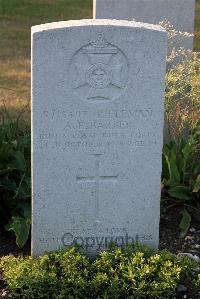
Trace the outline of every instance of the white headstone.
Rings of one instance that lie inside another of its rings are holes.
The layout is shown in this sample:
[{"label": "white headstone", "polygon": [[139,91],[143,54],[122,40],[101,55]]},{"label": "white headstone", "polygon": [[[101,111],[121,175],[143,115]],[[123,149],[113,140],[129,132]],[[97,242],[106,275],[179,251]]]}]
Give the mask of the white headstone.
[{"label": "white headstone", "polygon": [[66,246],[81,244],[88,254],[94,254],[99,250],[106,249],[112,241],[121,246],[136,240],[157,247],[159,238],[160,187],[163,120],[163,101],[166,47],[166,32],[158,26],[126,21],[98,20],[83,20],[46,24],[32,27],[32,159],[33,197],[32,239],[32,254],[37,255]]},{"label": "white headstone", "polygon": [[[154,24],[157,24],[165,19],[167,19],[175,28],[177,30],[193,34],[194,32],[195,3],[195,0],[93,0],[94,8],[94,17],[102,19],[106,18],[109,19],[117,19],[132,20]],[[182,40],[176,40],[176,46],[180,47],[181,46],[191,50],[193,49],[193,37],[189,37]]]}]

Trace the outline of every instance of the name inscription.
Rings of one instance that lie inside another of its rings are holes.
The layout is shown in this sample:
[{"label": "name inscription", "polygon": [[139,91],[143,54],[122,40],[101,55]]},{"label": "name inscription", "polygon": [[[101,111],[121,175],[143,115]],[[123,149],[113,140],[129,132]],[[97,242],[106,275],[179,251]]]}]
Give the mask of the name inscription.
[{"label": "name inscription", "polygon": [[[139,147],[152,146],[158,143],[153,129],[141,129],[143,123],[150,123],[153,118],[153,112],[151,107],[140,108],[132,106],[127,106],[129,107],[114,109],[97,109],[92,112],[88,110],[72,110],[54,109],[46,110],[41,112],[41,121],[47,123],[51,123],[51,127],[54,127],[54,131],[48,132],[48,130],[42,131],[38,134],[37,145],[40,148],[54,148],[58,150],[71,150],[73,151],[85,149],[96,149],[96,148],[109,150],[115,147]],[[58,125],[59,130],[55,130]]]}]

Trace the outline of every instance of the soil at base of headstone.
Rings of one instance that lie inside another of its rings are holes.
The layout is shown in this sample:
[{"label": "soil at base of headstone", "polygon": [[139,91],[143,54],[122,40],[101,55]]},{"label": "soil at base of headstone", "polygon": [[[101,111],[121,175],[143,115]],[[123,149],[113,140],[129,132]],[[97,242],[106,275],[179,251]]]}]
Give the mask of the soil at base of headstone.
[{"label": "soil at base of headstone", "polygon": [[187,233],[184,237],[181,237],[181,232],[179,228],[179,224],[181,220],[181,214],[182,208],[174,208],[169,210],[165,213],[161,213],[160,226],[160,249],[166,249],[175,254],[184,253],[190,253],[194,255],[200,256],[200,221],[196,221],[192,220],[190,227]]},{"label": "soil at base of headstone", "polygon": [[0,258],[1,256],[10,255],[18,256],[23,255],[30,255],[30,238],[29,240],[23,249],[19,249],[16,244],[14,235],[12,233],[5,231],[3,227],[0,224]]}]

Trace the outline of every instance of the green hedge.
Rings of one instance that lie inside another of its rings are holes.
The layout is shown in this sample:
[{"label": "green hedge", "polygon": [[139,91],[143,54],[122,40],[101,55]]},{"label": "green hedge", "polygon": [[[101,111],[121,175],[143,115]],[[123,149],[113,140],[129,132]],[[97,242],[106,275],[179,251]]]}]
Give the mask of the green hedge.
[{"label": "green hedge", "polygon": [[8,256],[4,257],[0,260],[0,272],[2,272],[3,279],[8,289],[15,298],[27,299],[36,298],[52,299],[81,298],[133,298],[171,298],[175,295],[178,284],[184,284],[193,295],[200,291],[200,275],[198,271],[200,264],[183,257],[179,259],[166,251],[155,252],[141,245],[137,245],[124,249],[116,248],[100,253],[94,261],[90,259],[81,253],[80,249],[74,248],[59,252],[50,253],[38,258],[34,258],[28,257],[24,258],[20,257],[17,258]]}]

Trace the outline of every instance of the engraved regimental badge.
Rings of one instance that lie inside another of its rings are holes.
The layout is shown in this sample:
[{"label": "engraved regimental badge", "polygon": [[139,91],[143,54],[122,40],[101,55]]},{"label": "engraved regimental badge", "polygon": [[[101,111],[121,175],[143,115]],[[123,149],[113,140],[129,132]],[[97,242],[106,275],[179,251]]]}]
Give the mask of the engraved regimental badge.
[{"label": "engraved regimental badge", "polygon": [[124,53],[117,47],[111,44],[101,35],[99,35],[96,41],[92,42],[78,50],[72,58],[69,69],[69,79],[71,82],[71,86],[80,97],[85,100],[92,102],[98,103],[104,101],[104,102],[114,100],[120,96],[123,92],[127,84],[128,78],[128,62],[126,57]]}]

